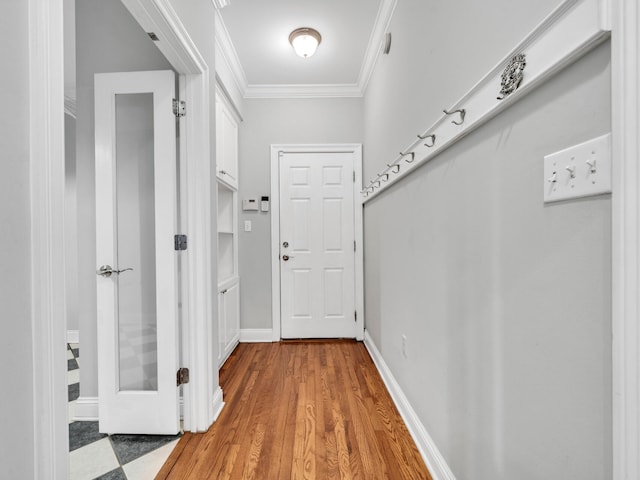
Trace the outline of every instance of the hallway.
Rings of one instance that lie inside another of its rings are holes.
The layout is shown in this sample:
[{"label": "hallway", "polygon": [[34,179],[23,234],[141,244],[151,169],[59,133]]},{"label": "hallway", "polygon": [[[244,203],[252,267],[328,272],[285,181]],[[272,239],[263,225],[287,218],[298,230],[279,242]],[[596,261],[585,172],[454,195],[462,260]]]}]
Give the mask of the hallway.
[{"label": "hallway", "polygon": [[349,478],[432,479],[429,474],[371,359],[362,343],[350,341],[291,341],[293,342],[240,344],[220,371],[220,381],[225,394],[225,407],[215,424],[204,434],[186,433],[156,478],[161,479],[222,479],[253,478],[276,479],[299,478],[320,479]]}]

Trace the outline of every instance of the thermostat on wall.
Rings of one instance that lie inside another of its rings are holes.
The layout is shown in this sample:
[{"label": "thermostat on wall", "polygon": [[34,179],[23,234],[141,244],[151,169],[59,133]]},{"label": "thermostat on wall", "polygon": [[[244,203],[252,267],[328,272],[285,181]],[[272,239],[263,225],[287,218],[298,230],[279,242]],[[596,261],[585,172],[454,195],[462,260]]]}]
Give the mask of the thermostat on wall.
[{"label": "thermostat on wall", "polygon": [[260,210],[263,212],[268,212],[269,210],[269,197],[267,196],[262,196],[261,199],[261,203]]},{"label": "thermostat on wall", "polygon": [[246,211],[258,211],[259,207],[258,202],[256,198],[249,198],[247,199],[243,199],[242,204],[243,210]]}]

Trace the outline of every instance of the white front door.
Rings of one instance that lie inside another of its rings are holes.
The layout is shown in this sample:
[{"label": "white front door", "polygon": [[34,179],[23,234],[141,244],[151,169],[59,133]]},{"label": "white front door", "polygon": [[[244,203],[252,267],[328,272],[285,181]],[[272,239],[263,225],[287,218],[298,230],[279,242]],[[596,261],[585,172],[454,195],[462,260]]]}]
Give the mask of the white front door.
[{"label": "white front door", "polygon": [[102,433],[174,434],[179,431],[178,389],[176,385],[177,358],[177,265],[174,238],[177,214],[176,179],[176,126],[171,103],[175,95],[175,74],[171,71],[95,74],[96,215],[98,356],[99,426]]},{"label": "white front door", "polygon": [[353,153],[293,153],[283,152],[280,158],[280,264],[281,294],[281,338],[356,338],[355,303],[355,281],[353,173]]}]

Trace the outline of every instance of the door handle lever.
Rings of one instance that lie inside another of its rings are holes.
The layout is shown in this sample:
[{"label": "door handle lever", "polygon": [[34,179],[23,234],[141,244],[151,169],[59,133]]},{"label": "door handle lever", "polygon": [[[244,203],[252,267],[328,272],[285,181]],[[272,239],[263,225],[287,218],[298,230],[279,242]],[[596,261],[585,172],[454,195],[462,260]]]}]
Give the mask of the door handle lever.
[{"label": "door handle lever", "polygon": [[113,274],[119,274],[126,271],[133,271],[133,268],[127,268],[120,270],[114,269],[109,265],[102,265],[96,272],[96,274],[104,277],[108,278]]},{"label": "door handle lever", "polygon": [[282,258],[285,261],[287,261],[292,258],[296,258],[293,256],[287,255],[283,255]]}]

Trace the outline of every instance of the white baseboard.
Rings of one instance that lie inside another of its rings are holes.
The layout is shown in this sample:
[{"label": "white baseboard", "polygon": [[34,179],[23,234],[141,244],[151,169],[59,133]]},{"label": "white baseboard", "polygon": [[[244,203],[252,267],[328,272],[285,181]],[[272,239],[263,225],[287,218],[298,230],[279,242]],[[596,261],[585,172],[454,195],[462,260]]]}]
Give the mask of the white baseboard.
[{"label": "white baseboard", "polygon": [[240,343],[269,343],[273,342],[273,329],[240,329]]},{"label": "white baseboard", "polygon": [[[74,416],[73,421],[98,421],[99,410],[98,403],[98,397],[79,397],[75,403]],[[179,410],[180,418],[184,418],[184,400],[182,396],[179,399]]]},{"label": "white baseboard", "polygon": [[365,334],[364,343],[372,358],[392,398],[404,421],[428,469],[432,476],[433,480],[455,480],[455,477],[451,471],[444,458],[427,432],[407,398],[391,372],[368,332],[365,329]]},{"label": "white baseboard", "polygon": [[99,412],[98,401],[98,397],[79,397],[76,402],[74,413],[74,421],[98,421]]},{"label": "white baseboard", "polygon": [[213,422],[215,422],[224,407],[225,404],[223,400],[223,392],[220,386],[218,386],[214,393],[213,400],[213,409],[214,413],[213,418]]},{"label": "white baseboard", "polygon": [[67,343],[71,343],[75,344],[79,343],[79,330],[67,330]]}]

